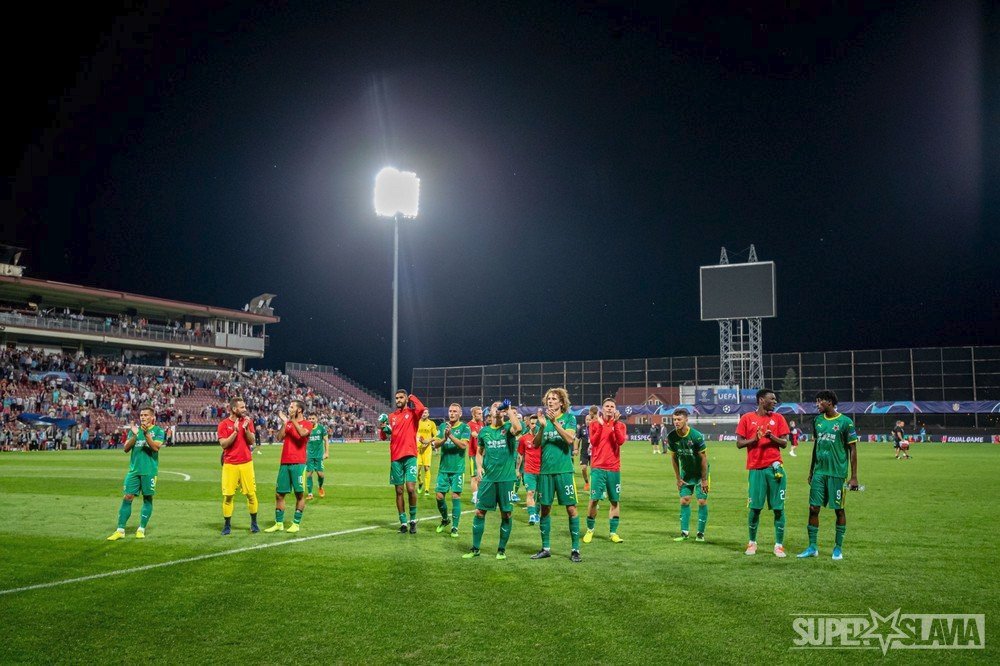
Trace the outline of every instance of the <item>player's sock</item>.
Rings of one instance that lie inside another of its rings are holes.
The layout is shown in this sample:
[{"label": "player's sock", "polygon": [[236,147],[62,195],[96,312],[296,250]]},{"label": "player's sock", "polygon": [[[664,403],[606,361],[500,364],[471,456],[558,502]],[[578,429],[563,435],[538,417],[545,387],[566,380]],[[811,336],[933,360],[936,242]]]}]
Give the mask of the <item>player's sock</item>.
[{"label": "player's sock", "polygon": [[416,520],[417,512],[417,507],[415,506],[410,506],[409,509],[409,520],[412,522]]},{"label": "player's sock", "polygon": [[551,515],[543,515],[540,519],[540,529],[542,544],[542,548],[548,550],[550,547],[551,519]]},{"label": "player's sock", "polygon": [[538,513],[537,505],[535,506],[528,507],[528,509],[529,519],[533,517],[536,517]]},{"label": "player's sock", "polygon": [[485,516],[480,517],[477,512],[473,519],[473,541],[472,548],[479,551],[485,527]]},{"label": "player's sock", "polygon": [[844,537],[846,533],[846,525],[835,525],[835,546],[842,549]]},{"label": "player's sock", "polygon": [[569,518],[569,528],[572,544],[572,550],[579,550],[580,544],[580,520],[579,515]]},{"label": "player's sock", "polygon": [[586,519],[586,525],[588,530],[594,530],[596,525],[596,519],[589,516]]},{"label": "player's sock", "polygon": [[460,520],[461,510],[461,500],[452,498],[452,527],[457,530],[459,525]]},{"label": "player's sock", "polygon": [[312,475],[308,475],[306,480],[307,490],[308,493],[311,494],[313,493],[313,479]]},{"label": "player's sock", "polygon": [[688,533],[690,525],[691,508],[690,504],[682,504],[680,508],[680,528],[682,533]]},{"label": "player's sock", "polygon": [[275,524],[283,524],[285,511],[283,510],[275,509]]},{"label": "player's sock", "polygon": [[698,527],[697,531],[704,534],[707,523],[708,515],[708,508],[707,504],[705,505],[699,505],[698,510]]},{"label": "player's sock", "polygon": [[615,517],[611,517],[609,521],[610,531],[611,534],[617,534],[620,522],[620,517],[616,516]]},{"label": "player's sock", "polygon": [[319,474],[317,474],[317,478],[318,486],[321,490],[323,488],[325,480],[325,475]]},{"label": "player's sock", "polygon": [[406,514],[404,513],[400,513],[398,514],[400,525],[405,525],[407,521],[406,520]]},{"label": "player's sock", "polygon": [[233,515],[234,507],[234,497],[224,497],[223,502],[223,514],[224,518],[229,518]]},{"label": "player's sock", "polygon": [[448,521],[448,511],[446,502],[443,498],[437,500],[437,505],[438,509],[443,521]]},{"label": "player's sock", "polygon": [[760,510],[750,509],[748,513],[748,524],[749,542],[756,542],[758,528],[759,524]]},{"label": "player's sock", "polygon": [[293,515],[293,523],[296,524],[300,524],[302,518],[303,512],[304,511],[300,510],[296,509]]},{"label": "player's sock", "polygon": [[145,530],[153,511],[153,501],[152,497],[144,497],[140,513],[140,529]]},{"label": "player's sock", "polygon": [[229,528],[231,527],[231,517],[224,517],[224,527]]},{"label": "player's sock", "polygon": [[118,530],[124,530],[125,527],[131,515],[132,509],[132,501],[123,499],[119,510],[118,521]]},{"label": "player's sock", "polygon": [[810,548],[817,548],[818,536],[819,528],[816,526],[808,525],[807,529],[809,544]]},{"label": "player's sock", "polygon": [[251,525],[254,526],[257,524],[257,513],[253,512],[255,513],[250,513]]},{"label": "player's sock", "polygon": [[774,510],[774,517],[775,541],[776,544],[783,544],[784,540],[785,527],[786,521],[783,510]]},{"label": "player's sock", "polygon": [[431,485],[431,472],[429,466],[426,471],[424,484],[424,488],[425,492],[429,492]]},{"label": "player's sock", "polygon": [[505,517],[501,516],[500,535],[498,547],[498,550],[505,551],[509,539],[511,534],[512,526],[512,517]]}]

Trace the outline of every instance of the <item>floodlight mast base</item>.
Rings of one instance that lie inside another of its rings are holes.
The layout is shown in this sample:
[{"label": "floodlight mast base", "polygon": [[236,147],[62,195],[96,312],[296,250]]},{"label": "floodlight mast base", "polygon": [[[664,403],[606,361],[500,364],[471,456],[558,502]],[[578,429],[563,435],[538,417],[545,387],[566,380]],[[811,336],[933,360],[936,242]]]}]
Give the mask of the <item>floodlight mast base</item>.
[{"label": "floodlight mast base", "polygon": [[392,333],[391,376],[390,392],[394,392],[399,389],[398,378],[398,303],[399,281],[399,214],[393,216],[394,224],[394,255],[393,288]]},{"label": "floodlight mast base", "polygon": [[[758,318],[719,321],[720,339],[720,375],[719,384],[723,386],[758,389],[763,387],[762,332],[762,319]],[[728,253],[723,246],[720,256],[719,264],[729,264]],[[758,261],[755,247],[751,245],[748,259],[749,263]],[[734,322],[738,331],[734,337]]]}]

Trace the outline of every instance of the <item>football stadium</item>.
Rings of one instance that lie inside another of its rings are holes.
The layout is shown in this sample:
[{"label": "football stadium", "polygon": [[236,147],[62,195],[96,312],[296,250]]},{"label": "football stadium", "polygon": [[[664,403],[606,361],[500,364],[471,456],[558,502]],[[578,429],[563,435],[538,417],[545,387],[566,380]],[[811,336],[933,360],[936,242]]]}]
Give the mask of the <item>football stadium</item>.
[{"label": "football stadium", "polygon": [[0,620],[0,663],[663,663],[997,662],[1000,552],[994,532],[1000,487],[1000,226],[1000,13],[992,2],[717,6],[623,3],[189,5],[153,3],[73,9],[56,18],[26,7],[16,21],[60,37],[30,73],[16,74],[25,101],[12,124],[19,147],[9,164],[9,226],[0,237]]}]

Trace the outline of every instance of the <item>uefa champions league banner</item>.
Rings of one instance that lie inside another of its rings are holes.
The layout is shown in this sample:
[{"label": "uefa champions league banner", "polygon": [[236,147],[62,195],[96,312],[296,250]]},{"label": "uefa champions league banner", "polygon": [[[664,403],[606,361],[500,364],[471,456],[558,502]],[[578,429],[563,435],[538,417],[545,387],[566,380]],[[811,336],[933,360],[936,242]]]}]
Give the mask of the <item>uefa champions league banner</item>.
[{"label": "uefa champions league banner", "polygon": [[[895,402],[842,402],[838,404],[838,411],[848,414],[946,414],[952,413],[975,414],[1000,413],[1000,401],[899,401]],[[740,415],[754,411],[756,405],[743,402],[737,404],[726,404],[708,403],[669,405],[617,405],[624,419],[636,416],[671,416],[676,409],[683,408],[693,415],[713,416]],[[816,413],[815,403],[780,403],[775,410],[779,413],[789,415],[808,415]],[[431,418],[442,419],[447,416],[447,408],[429,408]],[[569,412],[582,419],[590,406],[573,406]],[[535,414],[540,406],[519,406],[519,411],[524,415]]]}]

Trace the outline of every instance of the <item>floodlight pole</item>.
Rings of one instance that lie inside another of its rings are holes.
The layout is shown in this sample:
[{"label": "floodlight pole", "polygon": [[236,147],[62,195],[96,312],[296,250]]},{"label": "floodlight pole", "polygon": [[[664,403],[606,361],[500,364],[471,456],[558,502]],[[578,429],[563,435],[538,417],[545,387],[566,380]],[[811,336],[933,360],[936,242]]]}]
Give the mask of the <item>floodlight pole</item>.
[{"label": "floodlight pole", "polygon": [[399,214],[393,215],[394,223],[394,254],[393,287],[392,332],[391,375],[390,395],[399,388],[398,379],[398,303],[399,281]]}]

